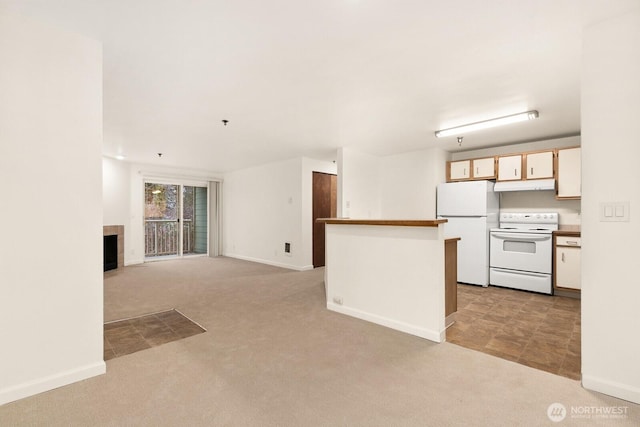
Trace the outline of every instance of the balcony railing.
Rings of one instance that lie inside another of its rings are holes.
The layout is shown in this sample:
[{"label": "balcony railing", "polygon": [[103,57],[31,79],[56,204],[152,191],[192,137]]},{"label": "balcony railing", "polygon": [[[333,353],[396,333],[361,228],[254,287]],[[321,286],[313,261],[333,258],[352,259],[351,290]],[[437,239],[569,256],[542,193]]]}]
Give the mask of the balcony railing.
[{"label": "balcony railing", "polygon": [[[179,222],[175,220],[145,220],[145,256],[148,257],[174,255],[178,254],[178,232]],[[195,229],[192,220],[183,220],[183,254],[195,253]]]}]

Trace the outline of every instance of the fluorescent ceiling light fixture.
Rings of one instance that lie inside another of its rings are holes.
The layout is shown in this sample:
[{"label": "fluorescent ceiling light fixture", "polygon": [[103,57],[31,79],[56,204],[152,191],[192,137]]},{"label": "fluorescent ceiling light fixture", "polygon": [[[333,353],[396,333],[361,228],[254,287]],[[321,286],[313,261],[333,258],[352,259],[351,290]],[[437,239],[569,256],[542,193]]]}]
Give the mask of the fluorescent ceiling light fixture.
[{"label": "fluorescent ceiling light fixture", "polygon": [[538,111],[534,110],[511,115],[468,124],[442,130],[435,131],[435,137],[442,137],[454,135],[460,135],[465,133],[509,124],[534,119],[539,117]]},{"label": "fluorescent ceiling light fixture", "polygon": [[121,154],[119,154],[114,157],[118,160],[123,160],[127,157]]}]

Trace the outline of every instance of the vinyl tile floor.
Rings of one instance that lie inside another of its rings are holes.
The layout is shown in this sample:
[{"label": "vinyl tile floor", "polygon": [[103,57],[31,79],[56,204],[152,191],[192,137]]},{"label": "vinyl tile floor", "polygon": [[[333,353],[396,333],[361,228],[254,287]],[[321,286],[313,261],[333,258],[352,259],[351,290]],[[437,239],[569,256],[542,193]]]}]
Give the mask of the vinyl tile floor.
[{"label": "vinyl tile floor", "polygon": [[458,310],[454,316],[455,321],[447,330],[447,341],[462,346],[535,368],[580,381],[581,363],[581,334],[580,299],[539,294],[491,286],[487,288],[470,285],[458,284]]},{"label": "vinyl tile floor", "polygon": [[133,318],[105,323],[104,328],[104,361],[132,353],[205,332],[204,328],[195,323],[175,309]]}]

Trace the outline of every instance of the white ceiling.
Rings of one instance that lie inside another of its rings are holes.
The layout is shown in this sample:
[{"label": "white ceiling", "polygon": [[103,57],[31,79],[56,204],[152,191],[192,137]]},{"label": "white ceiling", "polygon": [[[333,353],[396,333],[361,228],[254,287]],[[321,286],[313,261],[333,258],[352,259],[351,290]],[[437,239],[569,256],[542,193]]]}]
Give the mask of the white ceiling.
[{"label": "white ceiling", "polygon": [[638,0],[316,0],[0,0],[0,11],[23,14],[101,40],[104,51],[104,155],[123,154],[131,161],[222,172],[281,159],[303,156],[334,160],[337,147],[353,147],[379,156],[439,146],[449,151],[459,150],[455,136],[435,139],[434,130],[537,108],[540,119],[465,135],[462,150],[576,134],[580,131],[580,82],[581,36],[583,27],[638,6]]}]

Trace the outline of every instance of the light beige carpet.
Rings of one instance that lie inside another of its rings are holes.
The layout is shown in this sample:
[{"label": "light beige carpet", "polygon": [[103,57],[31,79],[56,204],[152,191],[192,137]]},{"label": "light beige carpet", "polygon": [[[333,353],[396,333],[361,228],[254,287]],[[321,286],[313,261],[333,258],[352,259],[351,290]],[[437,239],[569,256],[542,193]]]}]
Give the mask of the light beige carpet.
[{"label": "light beige carpet", "polygon": [[[447,343],[436,343],[325,310],[323,270],[297,272],[226,258],[194,258],[132,266],[105,275],[105,322],[175,307],[209,332],[107,361],[107,374],[0,407],[0,426],[407,426],[516,426],[571,425],[637,426],[640,422],[640,406],[585,390],[578,382]],[[556,425],[546,416],[549,405],[558,402],[567,408],[627,406],[626,419],[567,419]]]}]

